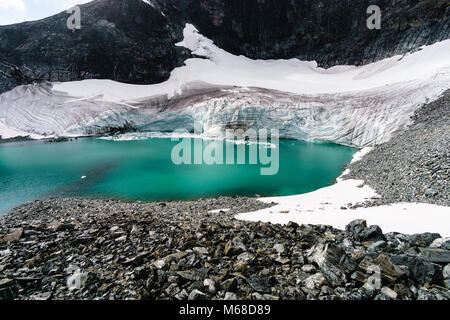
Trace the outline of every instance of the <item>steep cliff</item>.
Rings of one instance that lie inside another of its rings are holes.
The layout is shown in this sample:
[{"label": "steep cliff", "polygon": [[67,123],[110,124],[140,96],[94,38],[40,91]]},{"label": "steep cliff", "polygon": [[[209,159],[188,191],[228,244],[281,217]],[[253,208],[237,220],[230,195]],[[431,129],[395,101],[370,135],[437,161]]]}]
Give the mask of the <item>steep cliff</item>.
[{"label": "steep cliff", "polygon": [[[449,2],[444,0],[283,0],[211,0],[197,1],[189,1],[188,16],[203,35],[215,41],[217,45],[229,52],[243,55],[256,59],[279,59],[298,58],[302,60],[315,60],[322,66],[327,67],[340,64],[364,64],[397,54],[401,54],[422,46],[446,39],[450,37]],[[369,16],[366,11],[370,5],[378,5],[381,10],[381,30],[369,30],[366,23]]]},{"label": "steep cliff", "polygon": [[43,81],[70,81],[84,79],[104,78],[124,82],[140,84],[156,83],[167,79],[171,71],[185,60],[184,52],[173,45],[180,40],[179,35],[183,27],[172,23],[160,10],[140,0],[98,0],[81,6],[81,29],[72,31],[67,28],[66,22],[70,15],[64,12],[42,20],[0,27],[0,93],[17,85]]},{"label": "steep cliff", "polygon": [[[302,60],[316,60],[321,66],[328,67],[339,64],[364,64],[397,54],[402,54],[419,47],[450,38],[449,2],[445,0],[319,0],[150,0],[96,0],[81,6],[82,28],[73,32],[67,29],[66,21],[70,14],[63,13],[38,21],[0,27],[0,93],[19,85],[42,81],[68,81],[99,78],[137,84],[152,84],[167,80],[171,71],[182,64],[190,52],[174,45],[182,39],[182,31],[186,22],[194,24],[200,32],[214,41],[218,46],[231,53],[257,59],[279,59],[298,58]],[[382,10],[382,30],[367,30],[366,23],[368,5],[377,4]]]}]

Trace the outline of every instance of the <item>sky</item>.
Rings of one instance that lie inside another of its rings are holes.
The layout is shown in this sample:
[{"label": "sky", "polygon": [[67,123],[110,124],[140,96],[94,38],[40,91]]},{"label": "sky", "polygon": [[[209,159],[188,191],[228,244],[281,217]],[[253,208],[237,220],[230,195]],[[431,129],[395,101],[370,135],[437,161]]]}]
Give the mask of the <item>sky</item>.
[{"label": "sky", "polygon": [[41,19],[63,11],[76,5],[92,1],[93,0],[0,0],[0,25],[5,25]]}]

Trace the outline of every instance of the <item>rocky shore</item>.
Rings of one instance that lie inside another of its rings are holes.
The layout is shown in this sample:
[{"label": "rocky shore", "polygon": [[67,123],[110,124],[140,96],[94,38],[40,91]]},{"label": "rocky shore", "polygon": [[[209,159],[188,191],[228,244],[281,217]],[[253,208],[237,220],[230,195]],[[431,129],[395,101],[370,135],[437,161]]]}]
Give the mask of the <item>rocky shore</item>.
[{"label": "rocky shore", "polygon": [[376,147],[360,161],[349,165],[350,173],[344,178],[361,179],[374,188],[381,198],[369,205],[387,204],[399,202],[417,202],[428,203],[446,206],[450,206],[450,148],[450,89],[437,100],[424,106],[417,111],[412,118],[414,123],[405,131],[395,136],[388,142]]},{"label": "rocky shore", "polygon": [[183,300],[222,299],[317,299],[321,300],[338,299],[399,299],[450,300],[450,239],[443,239],[437,234],[406,235],[393,233],[384,234],[378,226],[367,226],[365,221],[353,221],[343,232],[326,226],[298,225],[292,222],[286,226],[239,221],[233,218],[235,214],[260,209],[267,205],[249,198],[220,198],[187,202],[147,203],[128,203],[109,200],[53,199],[25,204],[15,209],[0,220],[0,299],[89,299],[102,300],[125,299],[174,299]]},{"label": "rocky shore", "polygon": [[[104,300],[127,299],[165,299],[188,300],[219,299],[271,300],[286,299],[335,300],[401,299],[406,300],[450,300],[450,239],[431,233],[411,235],[396,233],[384,234],[378,226],[368,226],[364,220],[353,221],[343,231],[327,226],[298,225],[292,222],[285,226],[235,220],[234,216],[239,213],[255,211],[270,205],[248,198],[223,198],[189,201],[146,203],[83,199],[50,199],[28,203],[14,209],[0,220],[0,299],[87,299]],[[350,165],[348,178],[364,179],[381,197],[368,206],[399,202],[424,202],[450,206],[448,194],[450,177],[449,144],[450,90],[439,99],[421,108],[413,117],[414,123],[408,130],[397,135],[389,142],[377,147],[360,161]]]}]

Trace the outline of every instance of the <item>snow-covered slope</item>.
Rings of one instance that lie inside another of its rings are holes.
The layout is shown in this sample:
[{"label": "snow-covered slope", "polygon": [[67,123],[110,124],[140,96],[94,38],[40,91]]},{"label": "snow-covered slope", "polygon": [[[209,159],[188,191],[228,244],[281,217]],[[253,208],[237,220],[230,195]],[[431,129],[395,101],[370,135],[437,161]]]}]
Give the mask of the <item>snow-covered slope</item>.
[{"label": "snow-covered slope", "polygon": [[221,135],[226,127],[278,128],[282,137],[335,142],[359,147],[374,145],[389,140],[393,133],[406,127],[413,112],[426,102],[434,100],[444,91],[450,87],[450,40],[425,47],[420,51],[403,56],[397,56],[361,67],[339,66],[328,69],[318,68],[316,62],[305,62],[294,59],[263,61],[230,54],[217,47],[210,40],[199,34],[192,25],[187,25],[184,31],[184,41],[178,44],[190,49],[196,55],[204,57],[186,60],[186,66],[175,69],[168,81],[155,85],[129,85],[106,80],[89,80],[74,82],[33,85],[19,87],[0,96],[0,135],[5,136],[5,132],[19,131],[42,136],[66,135],[71,136],[104,133],[113,128],[131,126],[139,130],[168,131],[180,128],[192,129],[195,120],[204,123],[205,135]]}]

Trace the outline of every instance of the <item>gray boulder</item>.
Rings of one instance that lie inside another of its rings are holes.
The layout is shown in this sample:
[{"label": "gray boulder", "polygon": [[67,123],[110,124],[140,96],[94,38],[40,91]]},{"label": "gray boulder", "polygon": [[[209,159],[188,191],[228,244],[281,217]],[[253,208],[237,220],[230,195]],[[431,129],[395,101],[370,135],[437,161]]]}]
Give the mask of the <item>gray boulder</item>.
[{"label": "gray boulder", "polygon": [[442,282],[442,267],[427,261],[420,257],[406,254],[392,255],[391,258],[392,262],[397,265],[402,265],[407,267],[410,273],[410,279],[419,285],[438,283]]},{"label": "gray boulder", "polygon": [[325,244],[319,244],[310,249],[308,253],[308,260],[317,264],[320,270],[328,282],[332,287],[336,287],[345,284],[347,280],[346,275],[352,273],[356,269],[357,265],[352,259],[345,254],[344,250],[334,244],[329,243]]}]

